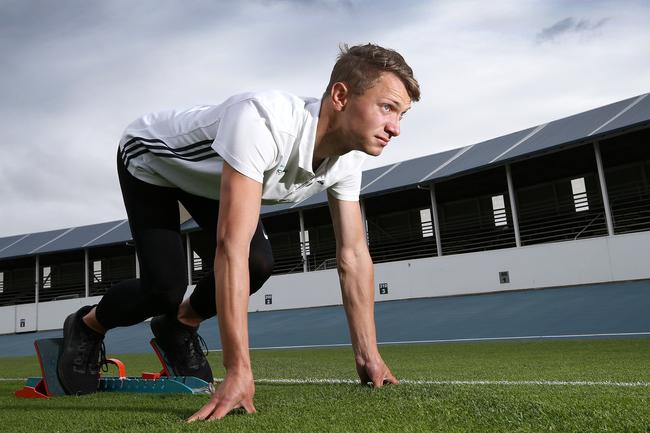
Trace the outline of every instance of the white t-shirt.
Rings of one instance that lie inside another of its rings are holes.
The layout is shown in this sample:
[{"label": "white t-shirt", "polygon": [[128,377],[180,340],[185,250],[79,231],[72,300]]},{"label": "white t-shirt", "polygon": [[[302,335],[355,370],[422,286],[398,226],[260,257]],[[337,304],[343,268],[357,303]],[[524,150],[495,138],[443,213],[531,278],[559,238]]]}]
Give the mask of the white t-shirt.
[{"label": "white t-shirt", "polygon": [[301,201],[325,189],[333,196],[341,200],[358,201],[361,182],[362,164],[366,155],[358,151],[352,151],[342,156],[327,158],[314,173],[312,163],[316,131],[321,101],[313,98],[302,98],[278,91],[235,95],[218,105],[197,106],[183,111],[166,111],[145,115],[128,126],[120,142],[123,160],[128,171],[138,179],[155,185],[181,188],[189,193],[213,199],[219,199],[221,173],[224,160],[240,173],[263,184],[262,203],[267,204]]}]

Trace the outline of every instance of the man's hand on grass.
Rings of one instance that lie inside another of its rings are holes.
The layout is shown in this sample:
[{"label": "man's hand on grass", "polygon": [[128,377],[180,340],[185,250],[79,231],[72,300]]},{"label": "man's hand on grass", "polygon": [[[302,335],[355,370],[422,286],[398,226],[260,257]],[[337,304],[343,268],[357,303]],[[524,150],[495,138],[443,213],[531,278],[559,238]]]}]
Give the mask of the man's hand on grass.
[{"label": "man's hand on grass", "polygon": [[378,353],[367,360],[358,358],[355,361],[356,365],[356,369],[362,384],[367,384],[371,382],[373,387],[379,388],[386,384],[399,384],[399,382],[392,373],[379,354]]},{"label": "man's hand on grass", "polygon": [[234,409],[243,408],[248,414],[256,412],[253,402],[253,398],[255,391],[252,372],[248,371],[243,373],[227,373],[225,379],[219,386],[212,396],[209,402],[187,420],[189,422],[200,420],[214,420],[221,419]]}]

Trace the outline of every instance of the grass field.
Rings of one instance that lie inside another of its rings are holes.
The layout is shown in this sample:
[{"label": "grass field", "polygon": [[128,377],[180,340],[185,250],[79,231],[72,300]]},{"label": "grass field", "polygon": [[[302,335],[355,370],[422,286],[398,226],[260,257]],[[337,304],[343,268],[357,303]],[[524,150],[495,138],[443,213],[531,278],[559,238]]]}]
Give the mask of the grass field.
[{"label": "grass field", "polygon": [[[259,413],[253,415],[233,414],[216,423],[183,423],[185,419],[201,406],[208,396],[145,395],[104,393],[80,397],[60,397],[49,400],[16,399],[13,394],[23,381],[0,379],[0,431],[6,432],[241,432],[650,432],[650,338],[623,340],[537,341],[427,344],[383,346],[380,350],[396,375],[407,383],[378,390],[347,383],[309,382],[305,379],[356,379],[350,348],[262,350],[252,352],[254,371],[257,379],[255,404]],[[21,378],[41,375],[35,357],[0,358],[0,378]],[[159,367],[153,355],[118,355],[126,364],[128,375],[138,375],[142,371],[157,371]],[[217,377],[223,376],[220,353],[211,353],[209,357]],[[274,379],[295,379],[294,383],[275,382]]]}]

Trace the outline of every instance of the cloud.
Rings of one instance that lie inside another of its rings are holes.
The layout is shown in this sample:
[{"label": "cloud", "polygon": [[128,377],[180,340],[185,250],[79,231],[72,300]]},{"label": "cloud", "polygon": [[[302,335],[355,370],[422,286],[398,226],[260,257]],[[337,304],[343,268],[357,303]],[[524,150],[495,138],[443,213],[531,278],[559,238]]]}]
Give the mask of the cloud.
[{"label": "cloud", "polygon": [[588,19],[583,19],[577,20],[571,16],[558,21],[550,27],[547,27],[537,34],[537,41],[541,43],[546,42],[553,41],[571,33],[576,33],[580,34],[591,33],[605,25],[610,18],[604,18],[594,22]]}]

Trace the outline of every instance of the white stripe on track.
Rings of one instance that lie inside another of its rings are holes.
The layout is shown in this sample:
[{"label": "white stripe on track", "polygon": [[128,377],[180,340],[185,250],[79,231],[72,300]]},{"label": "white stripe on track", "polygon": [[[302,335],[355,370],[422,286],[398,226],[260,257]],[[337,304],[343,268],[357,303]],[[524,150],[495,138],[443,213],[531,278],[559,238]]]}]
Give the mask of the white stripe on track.
[{"label": "white stripe on track", "polygon": [[[603,381],[548,381],[542,380],[528,381],[524,380],[520,381],[500,380],[501,381],[481,380],[418,380],[400,379],[400,383],[404,385],[501,385],[520,386],[524,385],[547,386],[598,386],[621,387],[650,387],[650,382],[625,382]],[[359,384],[359,379],[308,379],[256,379],[254,383],[263,384]],[[223,380],[219,378],[217,381]]]}]

